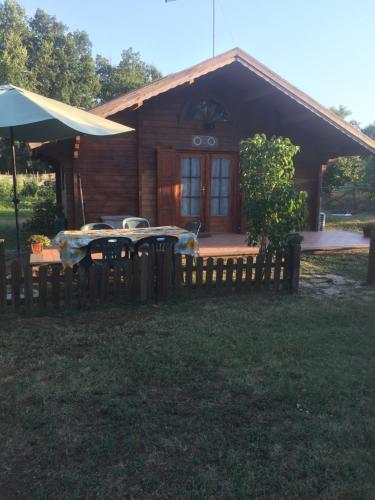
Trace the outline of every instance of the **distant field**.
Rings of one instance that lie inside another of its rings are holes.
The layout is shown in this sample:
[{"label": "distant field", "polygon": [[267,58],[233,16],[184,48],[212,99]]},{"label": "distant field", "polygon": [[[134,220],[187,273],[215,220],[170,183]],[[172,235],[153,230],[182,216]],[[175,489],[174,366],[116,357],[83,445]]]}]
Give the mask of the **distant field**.
[{"label": "distant field", "polygon": [[375,223],[375,212],[363,212],[355,214],[351,217],[337,217],[330,215],[327,216],[326,223],[326,230],[343,230],[357,232],[362,232],[364,225],[368,223]]},{"label": "distant field", "polygon": [[[5,239],[6,243],[6,250],[8,255],[15,253],[16,245],[15,218],[14,213],[14,209],[10,206],[6,207],[0,205],[0,239]],[[22,230],[22,225],[25,220],[30,217],[31,213],[31,207],[26,209],[21,209],[20,212],[21,238],[21,242],[24,244],[25,236]]]},{"label": "distant field", "polygon": [[[15,253],[16,247],[16,239],[15,224],[14,207],[12,201],[12,175],[2,173],[0,176],[0,239],[6,239],[6,251],[9,256]],[[31,215],[33,205],[37,199],[37,192],[30,196],[30,190],[27,195],[23,190],[26,184],[36,183],[39,188],[47,181],[53,181],[55,177],[54,174],[46,174],[19,174],[17,177],[18,193],[20,201],[19,208],[19,216],[21,231],[21,243],[24,244],[26,237],[22,229],[23,224]]]}]

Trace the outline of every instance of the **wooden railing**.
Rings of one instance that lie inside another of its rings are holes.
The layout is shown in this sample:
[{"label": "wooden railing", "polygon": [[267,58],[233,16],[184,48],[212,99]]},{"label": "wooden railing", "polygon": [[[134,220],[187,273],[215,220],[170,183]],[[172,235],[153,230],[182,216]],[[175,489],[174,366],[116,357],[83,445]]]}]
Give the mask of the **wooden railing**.
[{"label": "wooden railing", "polygon": [[29,313],[36,310],[44,311],[50,308],[88,307],[100,304],[157,301],[163,301],[172,297],[191,296],[205,293],[218,295],[266,290],[297,292],[299,283],[300,245],[293,245],[286,256],[268,254],[267,258],[257,257],[219,259],[174,255],[162,251],[153,255],[142,255],[113,266],[91,266],[88,270],[81,268],[63,270],[61,264],[47,265],[32,268],[28,262],[13,261],[7,271],[5,266],[4,245],[0,240],[0,309],[12,306],[15,311],[24,310]]}]

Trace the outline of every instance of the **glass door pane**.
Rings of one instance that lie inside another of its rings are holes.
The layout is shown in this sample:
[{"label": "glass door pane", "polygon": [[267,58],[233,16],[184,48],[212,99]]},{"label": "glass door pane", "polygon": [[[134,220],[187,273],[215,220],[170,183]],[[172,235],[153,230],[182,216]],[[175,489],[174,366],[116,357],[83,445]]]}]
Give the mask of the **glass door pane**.
[{"label": "glass door pane", "polygon": [[211,160],[211,216],[229,216],[230,198],[231,163],[230,159],[221,158],[216,158]]},{"label": "glass door pane", "polygon": [[181,164],[181,216],[200,216],[200,197],[201,175],[201,162],[200,158],[188,157],[183,157]]}]

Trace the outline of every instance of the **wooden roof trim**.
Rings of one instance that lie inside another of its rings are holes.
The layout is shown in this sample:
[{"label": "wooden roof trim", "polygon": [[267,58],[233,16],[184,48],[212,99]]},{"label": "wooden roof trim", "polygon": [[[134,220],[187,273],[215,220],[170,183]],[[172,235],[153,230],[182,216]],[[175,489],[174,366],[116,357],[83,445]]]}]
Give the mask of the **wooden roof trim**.
[{"label": "wooden roof trim", "polygon": [[189,84],[196,79],[207,74],[237,61],[264,80],[317,116],[325,121],[375,155],[375,141],[323,106],[241,49],[236,48],[209,59],[189,68],[162,78],[133,91],[118,97],[93,109],[92,113],[105,117],[110,116],[147,100],[184,84]]},{"label": "wooden roof trim", "polygon": [[353,139],[374,154],[375,152],[375,141],[343,119],[297,88],[242,50],[238,49],[238,61],[247,67],[263,79],[316,115],[323,119],[350,138]]},{"label": "wooden roof trim", "polygon": [[141,100],[144,101],[184,84],[189,84],[193,83],[195,79],[235,62],[236,48],[232,50],[215,57],[211,58],[189,68],[176,73],[173,73],[162,78],[154,81],[140,88],[122,95],[92,109],[91,112],[101,116],[106,117],[116,114],[116,113],[129,108]]}]

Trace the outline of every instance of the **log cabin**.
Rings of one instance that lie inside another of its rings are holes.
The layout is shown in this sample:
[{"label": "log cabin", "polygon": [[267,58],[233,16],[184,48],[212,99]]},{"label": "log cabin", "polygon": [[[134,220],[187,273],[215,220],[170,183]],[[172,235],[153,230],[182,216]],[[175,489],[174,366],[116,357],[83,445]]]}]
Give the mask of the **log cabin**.
[{"label": "log cabin", "polygon": [[311,230],[318,230],[322,173],[327,164],[339,156],[363,155],[375,152],[375,142],[279,76],[238,47],[187,69],[167,76],[96,107],[91,112],[134,128],[133,132],[110,138],[98,138],[83,136],[44,145],[37,150],[39,158],[47,160],[55,166],[56,172],[58,205],[63,211],[69,228],[78,228],[85,222],[100,221],[103,216],[141,216],[149,219],[152,225],[183,225],[188,221],[201,219],[205,232],[240,232],[245,227],[241,215],[241,197],[239,185],[239,145],[241,140],[258,133],[288,137],[301,148],[295,159],[295,183],[308,193],[308,224]]}]

